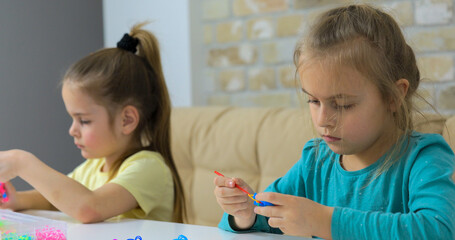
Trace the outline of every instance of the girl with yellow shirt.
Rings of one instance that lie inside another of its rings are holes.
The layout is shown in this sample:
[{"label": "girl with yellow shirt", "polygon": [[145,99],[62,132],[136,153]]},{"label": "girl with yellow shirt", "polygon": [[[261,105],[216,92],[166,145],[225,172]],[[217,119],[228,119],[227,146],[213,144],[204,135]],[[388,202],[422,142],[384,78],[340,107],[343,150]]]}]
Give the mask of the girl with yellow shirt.
[{"label": "girl with yellow shirt", "polygon": [[69,131],[82,155],[87,160],[67,176],[49,167],[32,154],[21,150],[12,150],[0,152],[0,181],[5,182],[17,176],[23,179],[35,188],[31,191],[17,192],[8,181],[6,187],[9,200],[0,204],[0,208],[8,208],[13,210],[34,209],[57,209],[84,223],[99,222],[113,217],[150,219],[166,221],[182,222],[184,217],[184,199],[182,185],[170,149],[170,119],[171,105],[162,70],[158,42],[153,34],[141,28],[144,24],[140,24],[133,27],[130,34],[125,34],[115,48],[102,49],[83,58],[70,67],[62,80],[62,95],[65,106],[73,121]]}]

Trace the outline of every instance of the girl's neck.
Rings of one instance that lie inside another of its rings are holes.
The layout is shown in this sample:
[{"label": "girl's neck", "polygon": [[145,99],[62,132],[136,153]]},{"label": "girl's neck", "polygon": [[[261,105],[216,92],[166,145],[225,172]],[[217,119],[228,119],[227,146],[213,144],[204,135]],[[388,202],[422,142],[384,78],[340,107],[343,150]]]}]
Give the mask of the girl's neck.
[{"label": "girl's neck", "polygon": [[340,163],[343,168],[347,171],[357,171],[365,168],[373,164],[381,158],[393,145],[393,141],[390,140],[393,139],[393,134],[388,133],[384,135],[373,144],[368,150],[363,152],[350,155],[342,155],[340,158]]},{"label": "girl's neck", "polygon": [[116,161],[120,161],[120,158],[119,160],[120,155],[115,155],[117,156],[113,156],[105,157],[105,161],[103,167],[101,169],[102,172],[109,172],[113,167]]},{"label": "girl's neck", "polygon": [[368,159],[369,160],[361,159],[358,158],[354,155],[342,155],[340,158],[340,164],[343,169],[347,171],[357,171],[365,168],[371,165],[377,161],[377,158],[376,160],[372,160]]},{"label": "girl's neck", "polygon": [[103,172],[109,172],[115,165],[117,161],[121,161],[124,159],[120,159],[130,154],[140,151],[142,148],[136,144],[135,145],[129,146],[122,150],[105,157],[105,162],[101,170]]}]

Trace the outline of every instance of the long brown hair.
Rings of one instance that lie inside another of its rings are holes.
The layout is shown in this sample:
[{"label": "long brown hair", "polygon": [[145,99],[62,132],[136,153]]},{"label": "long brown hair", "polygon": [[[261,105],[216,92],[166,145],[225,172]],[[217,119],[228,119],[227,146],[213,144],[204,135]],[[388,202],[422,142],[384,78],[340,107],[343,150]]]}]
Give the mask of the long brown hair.
[{"label": "long brown hair", "polygon": [[[397,161],[403,149],[403,145],[414,129],[411,113],[415,110],[412,98],[417,95],[416,91],[420,82],[420,75],[414,52],[406,42],[398,24],[390,15],[374,7],[367,5],[350,5],[332,9],[320,15],[307,36],[301,39],[296,46],[294,54],[294,62],[297,68],[304,68],[306,63],[315,60],[334,68],[351,67],[373,82],[378,89],[382,96],[384,103],[393,101],[399,108],[393,114],[396,131],[393,131],[392,141],[396,143],[388,153],[386,159],[376,173],[381,174]],[[405,79],[409,81],[409,88],[404,99],[395,82],[400,79]]]},{"label": "long brown hair", "polygon": [[138,40],[137,53],[118,48],[106,48],[95,52],[80,60],[70,67],[63,79],[63,84],[73,84],[83,91],[87,93],[98,103],[107,109],[112,127],[114,113],[123,107],[129,105],[136,107],[139,113],[139,123],[133,134],[133,140],[129,148],[115,163],[109,174],[109,181],[115,176],[124,160],[129,156],[141,150],[149,150],[159,152],[172,173],[174,185],[174,206],[173,221],[182,222],[186,218],[185,199],[182,184],[171,153],[170,119],[171,109],[171,103],[163,73],[158,42],[155,36],[142,28],[146,23],[133,26],[129,35],[133,38]]}]

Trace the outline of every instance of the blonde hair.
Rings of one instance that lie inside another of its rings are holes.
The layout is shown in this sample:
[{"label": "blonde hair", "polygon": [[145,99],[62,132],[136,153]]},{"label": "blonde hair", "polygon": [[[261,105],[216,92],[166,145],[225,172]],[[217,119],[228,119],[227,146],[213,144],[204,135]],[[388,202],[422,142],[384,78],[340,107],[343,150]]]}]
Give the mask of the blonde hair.
[{"label": "blonde hair", "polygon": [[118,48],[107,48],[99,50],[81,59],[70,67],[63,78],[62,84],[73,84],[88,94],[98,103],[107,109],[111,126],[112,126],[114,114],[123,107],[129,105],[136,107],[140,115],[138,125],[133,134],[133,142],[130,147],[116,162],[109,174],[109,181],[115,176],[124,160],[129,156],[141,150],[147,150],[159,152],[163,157],[172,174],[174,185],[174,208],[173,221],[182,223],[186,216],[185,201],[182,184],[174,162],[170,147],[171,146],[170,125],[171,103],[163,73],[158,42],[155,36],[142,28],[146,22],[133,26],[129,35],[133,38],[138,40],[137,53]]},{"label": "blonde hair", "polygon": [[[378,170],[377,175],[381,174],[396,162],[407,145],[402,148],[414,129],[411,113],[415,110],[412,99],[415,95],[420,81],[420,74],[418,69],[414,52],[406,42],[399,26],[395,20],[389,15],[380,10],[368,5],[350,5],[333,9],[321,14],[307,36],[298,42],[294,53],[294,61],[298,72],[308,61],[320,61],[330,66],[341,67],[350,67],[360,73],[374,84],[380,92],[384,103],[392,101],[398,106],[397,111],[393,113],[393,117],[396,129],[391,140],[395,143],[392,148],[387,154],[386,160]],[[409,87],[407,94],[403,97],[396,84],[399,79],[405,79],[409,81]]]}]

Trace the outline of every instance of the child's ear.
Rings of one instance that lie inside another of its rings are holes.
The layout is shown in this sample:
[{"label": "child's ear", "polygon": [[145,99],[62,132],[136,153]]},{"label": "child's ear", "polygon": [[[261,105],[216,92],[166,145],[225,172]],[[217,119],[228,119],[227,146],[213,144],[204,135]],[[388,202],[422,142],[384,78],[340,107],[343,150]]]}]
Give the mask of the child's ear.
[{"label": "child's ear", "polygon": [[396,102],[392,100],[391,103],[390,108],[392,112],[396,112],[399,108],[402,100],[406,97],[409,87],[409,82],[408,80],[403,78],[396,81],[396,83],[395,83],[400,94],[400,98],[401,98],[399,103],[396,103]]},{"label": "child's ear", "polygon": [[126,135],[128,135],[132,133],[136,128],[139,122],[139,114],[137,108],[131,105],[128,105],[123,108],[121,115],[122,121],[122,133]]}]

